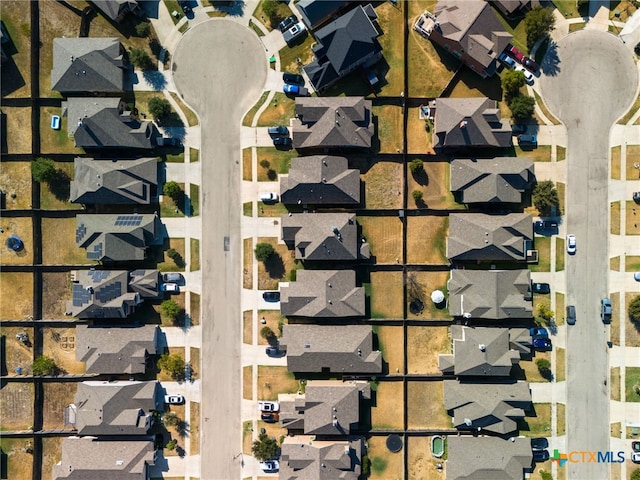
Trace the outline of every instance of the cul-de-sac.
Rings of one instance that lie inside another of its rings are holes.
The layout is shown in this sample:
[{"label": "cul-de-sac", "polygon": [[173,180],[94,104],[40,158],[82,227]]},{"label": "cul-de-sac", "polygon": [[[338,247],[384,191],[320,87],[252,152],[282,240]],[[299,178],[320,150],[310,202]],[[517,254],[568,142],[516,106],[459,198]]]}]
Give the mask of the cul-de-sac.
[{"label": "cul-de-sac", "polygon": [[0,479],[23,480],[640,480],[640,0],[0,0]]}]

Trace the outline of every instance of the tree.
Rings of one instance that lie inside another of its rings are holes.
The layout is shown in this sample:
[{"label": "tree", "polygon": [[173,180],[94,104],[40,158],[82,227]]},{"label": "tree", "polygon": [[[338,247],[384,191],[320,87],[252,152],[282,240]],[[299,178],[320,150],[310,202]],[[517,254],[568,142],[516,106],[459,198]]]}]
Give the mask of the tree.
[{"label": "tree", "polygon": [[631,476],[631,480],[640,480],[640,469],[636,469],[632,472]]},{"label": "tree", "polygon": [[527,13],[525,17],[525,26],[527,38],[527,47],[531,49],[537,40],[546,36],[554,29],[555,21],[552,8],[545,8],[538,6]]},{"label": "tree", "polygon": [[171,300],[166,300],[161,303],[161,309],[163,314],[173,322],[178,318],[182,310],[179,304],[175,301],[170,299]]},{"label": "tree", "polygon": [[165,426],[176,426],[180,423],[180,419],[175,412],[167,412],[163,417],[163,422]]},{"label": "tree", "polygon": [[165,371],[170,374],[172,378],[177,379],[183,378],[184,374],[185,364],[184,360],[177,354],[172,354],[172,355],[165,353],[158,360],[157,365],[160,369]]},{"label": "tree", "polygon": [[268,160],[264,159],[261,159],[259,163],[261,167],[265,169],[269,169],[270,167],[270,163]]},{"label": "tree", "polygon": [[262,9],[264,14],[268,17],[272,27],[275,27],[277,23],[281,20],[278,9],[278,4],[276,0],[265,0],[262,4]]},{"label": "tree", "polygon": [[254,249],[255,256],[258,261],[264,262],[268,260],[275,252],[274,247],[270,243],[263,242],[256,244],[255,251]]},{"label": "tree", "polygon": [[548,323],[554,316],[554,312],[550,309],[548,304],[543,302],[538,305],[537,310],[537,315],[543,322],[544,323]]},{"label": "tree", "polygon": [[510,109],[513,117],[518,121],[525,120],[531,117],[533,114],[535,106],[535,102],[534,98],[526,95],[517,95],[516,97],[512,98],[509,104]]},{"label": "tree", "polygon": [[550,368],[551,364],[549,360],[543,358],[539,358],[541,359],[536,360],[536,365],[541,376],[547,380],[551,380],[552,376],[552,373]]},{"label": "tree", "polygon": [[166,445],[166,448],[171,451],[172,451],[176,448],[177,444],[178,443],[174,440],[170,440]]},{"label": "tree", "polygon": [[276,439],[270,437],[265,433],[260,433],[259,437],[253,442],[252,447],[252,452],[255,458],[261,461],[265,461],[276,457],[278,449],[278,445]]},{"label": "tree", "polygon": [[157,121],[165,117],[171,113],[171,107],[170,103],[166,99],[158,97],[154,97],[149,100],[148,105],[149,111]]},{"label": "tree", "polygon": [[31,163],[31,170],[32,176],[34,180],[40,183],[46,182],[47,183],[52,181],[56,179],[57,171],[54,161],[48,158],[40,157]]},{"label": "tree", "polygon": [[145,21],[141,21],[143,22],[138,23],[135,28],[136,34],[137,36],[142,37],[146,37],[150,35],[151,29],[150,23]]},{"label": "tree", "polygon": [[629,304],[628,311],[629,317],[631,321],[636,325],[636,329],[640,331],[640,296],[636,296]]},{"label": "tree", "polygon": [[540,471],[541,479],[544,480],[553,480],[553,478],[552,473],[542,470]]},{"label": "tree", "polygon": [[532,200],[534,205],[539,212],[541,216],[548,216],[554,207],[559,207],[559,199],[557,191],[553,182],[549,180],[545,180],[537,183],[534,187],[532,193]]},{"label": "tree", "polygon": [[183,193],[182,189],[178,183],[174,181],[169,181],[164,184],[163,193],[171,198],[175,201],[179,200]]},{"label": "tree", "polygon": [[129,58],[132,64],[137,67],[143,70],[148,70],[153,67],[153,63],[151,58],[146,51],[140,48],[132,48],[129,53]]},{"label": "tree", "polygon": [[410,162],[410,163],[409,167],[411,172],[414,176],[419,174],[423,172],[424,168],[423,161],[419,159],[415,159]]},{"label": "tree", "polygon": [[503,74],[501,82],[504,93],[505,98],[511,98],[517,96],[519,92],[520,88],[524,86],[526,82],[523,72],[514,70],[510,70]]},{"label": "tree", "polygon": [[57,367],[53,359],[43,355],[39,355],[34,361],[32,365],[32,369],[33,375],[39,376],[42,375],[52,375],[57,371]]},{"label": "tree", "polygon": [[267,340],[270,345],[274,345],[277,340],[277,338],[275,334],[271,328],[267,326],[265,326],[261,329],[260,334],[263,339]]},{"label": "tree", "polygon": [[423,192],[420,190],[413,190],[412,192],[412,196],[414,200],[416,203],[417,204],[421,202],[423,198]]}]

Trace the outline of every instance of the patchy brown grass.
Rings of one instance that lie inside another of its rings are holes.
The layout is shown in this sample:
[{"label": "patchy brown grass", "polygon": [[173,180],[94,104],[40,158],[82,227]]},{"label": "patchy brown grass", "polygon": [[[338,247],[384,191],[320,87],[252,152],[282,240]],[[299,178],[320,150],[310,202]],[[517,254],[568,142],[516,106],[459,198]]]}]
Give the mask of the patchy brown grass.
[{"label": "patchy brown grass", "polygon": [[409,472],[408,480],[439,479],[444,479],[443,473],[437,469],[437,463],[443,463],[441,459],[431,456],[431,437],[409,437],[407,441]]},{"label": "patchy brown grass", "polygon": [[21,98],[26,98],[30,97],[31,80],[30,69],[30,12],[29,8],[25,8],[25,2],[21,1],[2,1],[2,20],[15,47],[16,52],[11,56],[11,60],[6,63],[3,67],[3,83],[7,82],[8,86],[3,85],[2,96]]},{"label": "patchy brown grass", "polygon": [[242,450],[244,454],[250,455],[252,454],[251,449],[253,437],[252,432],[253,432],[252,421],[244,421],[243,424],[243,445]]},{"label": "patchy brown grass", "polygon": [[[452,318],[447,308],[437,308],[430,299],[431,292],[435,290],[440,290],[447,295],[447,282],[449,278],[449,272],[445,271],[435,272],[419,271],[410,273],[414,278],[416,283],[421,287],[424,294],[424,310],[417,315],[412,314],[410,310],[408,312],[408,319],[439,320],[447,320]],[[408,298],[409,302],[412,300]]]},{"label": "patchy brown grass", "polygon": [[550,352],[545,352],[537,351],[534,358],[530,361],[522,361],[519,363],[520,367],[525,373],[527,381],[532,382],[548,382],[548,380],[542,377],[539,372],[535,361],[542,358],[551,361],[551,356]]},{"label": "patchy brown grass", "polygon": [[555,378],[556,382],[561,382],[566,380],[566,350],[563,348],[556,348]]},{"label": "patchy brown grass", "polygon": [[196,402],[190,402],[190,418],[189,422],[190,428],[190,455],[198,455],[200,452],[200,403]]},{"label": "patchy brown grass", "polygon": [[[0,336],[5,336],[5,358],[7,373],[9,375],[16,375],[16,367],[22,367],[24,373],[29,370],[33,360],[33,348],[32,343],[34,339],[34,333],[33,328],[11,327],[0,327]],[[16,335],[22,333],[27,333],[32,346],[27,346],[16,339]]]},{"label": "patchy brown grass", "polygon": [[69,404],[73,403],[74,398],[77,388],[77,383],[44,383],[44,403],[43,410],[44,420],[43,429],[60,429],[64,428],[64,410]]},{"label": "patchy brown grass", "polygon": [[402,223],[400,219],[396,217],[386,217],[358,217],[358,222],[362,227],[362,232],[370,246],[372,255],[376,257],[376,263],[398,263],[402,257]]},{"label": "patchy brown grass", "polygon": [[278,125],[282,125],[289,126],[291,118],[295,117],[295,100],[286,96],[284,93],[278,92],[273,97],[269,105],[261,114],[256,125],[260,127]]},{"label": "patchy brown grass", "polygon": [[377,138],[379,142],[379,151],[382,153],[398,153],[402,150],[403,144],[403,118],[401,106],[391,105],[373,106],[373,114],[377,124]]},{"label": "patchy brown grass", "polygon": [[[637,328],[631,321],[628,314],[625,314],[625,345],[629,347],[640,347],[640,332]],[[625,304],[628,306],[633,299],[638,296],[637,292],[633,293],[625,292]],[[617,306],[613,302],[613,294],[612,296],[612,305],[614,308],[614,312],[617,311]]]},{"label": "patchy brown grass", "polygon": [[2,389],[2,402],[0,402],[0,430],[16,431],[29,429],[33,424],[34,385],[31,383],[19,383],[7,382]]},{"label": "patchy brown grass", "polygon": [[407,329],[407,352],[408,374],[440,374],[438,367],[438,360],[439,354],[446,354],[451,353],[451,341],[447,327],[419,326],[421,327],[409,326]]},{"label": "patchy brown grass", "polygon": [[[260,334],[261,329],[265,327],[269,327],[276,335],[277,337],[281,337],[279,325],[281,321],[283,324],[287,323],[285,316],[281,315],[279,310],[259,310],[258,313],[259,324],[258,329],[258,345],[268,345],[268,343]],[[261,323],[263,318],[266,323]]]},{"label": "patchy brown grass", "polygon": [[621,179],[621,146],[619,145],[611,148],[611,179]]},{"label": "patchy brown grass", "polygon": [[633,165],[640,163],[640,145],[632,145],[626,147],[626,157],[625,180],[636,180],[640,179],[640,170]]},{"label": "patchy brown grass", "polygon": [[67,272],[57,272],[53,273],[43,273],[43,319],[61,319],[65,318],[66,306],[66,301],[72,298],[72,294],[71,281]]},{"label": "patchy brown grass", "polygon": [[243,343],[248,344],[253,344],[253,310],[248,310],[243,312]]},{"label": "patchy brown grass", "polygon": [[370,273],[370,291],[371,313],[371,318],[402,318],[403,314],[403,280],[401,272],[376,271]]},{"label": "patchy brown grass", "polygon": [[7,320],[22,320],[33,315],[33,273],[8,272],[4,271],[0,277],[0,307],[0,319]]},{"label": "patchy brown grass", "polygon": [[610,298],[612,302],[612,306],[613,312],[611,322],[609,327],[610,335],[610,341],[615,345],[620,345],[621,339],[621,322],[619,313],[620,297],[620,292],[614,292],[610,294]]},{"label": "patchy brown grass", "polygon": [[55,193],[51,189],[51,185],[47,183],[41,184],[40,193],[40,207],[45,210],[69,210],[81,208],[81,205],[70,202],[68,197],[66,194],[70,187],[70,182],[74,176],[74,166],[73,162],[55,162],[56,169],[60,172],[66,174],[68,180],[64,180],[62,179],[54,184],[54,188],[59,190],[58,196],[63,196],[62,194],[64,191],[64,198],[62,199],[57,198]]},{"label": "patchy brown grass", "polygon": [[555,317],[556,325],[563,325],[565,322],[565,317],[566,313],[565,306],[565,297],[563,293],[555,292],[555,306],[556,304]]},{"label": "patchy brown grass", "polygon": [[[7,454],[6,460],[7,476],[6,478],[14,480],[31,480],[33,477],[33,456],[25,451],[26,446],[34,444],[31,439],[19,438],[12,439],[8,438],[0,438],[0,447],[5,454]],[[55,463],[61,459],[59,458]]]},{"label": "patchy brown grass", "polygon": [[437,381],[433,382],[408,382],[408,400],[407,404],[408,412],[408,425],[409,429],[425,428],[442,429],[452,427],[451,417],[447,413],[444,407],[444,385],[442,381]]},{"label": "patchy brown grass", "polygon": [[[75,240],[76,220],[73,216],[69,218],[42,218],[42,247],[43,263],[49,265],[67,265],[90,264],[94,262],[86,258],[86,250],[76,247]],[[71,240],[72,241],[59,242],[60,237]]]},{"label": "patchy brown grass", "polygon": [[432,146],[433,137],[431,128],[425,119],[420,119],[419,115],[420,107],[413,107],[408,109],[407,113],[408,117],[407,126],[407,152],[411,154],[423,154],[427,153],[431,154],[435,153]]},{"label": "patchy brown grass", "polygon": [[[291,159],[297,156],[296,150],[291,150],[287,151],[279,150],[273,147],[257,147],[257,160],[258,164],[257,177],[257,181],[274,181],[274,178],[269,178],[269,169],[275,171],[277,179],[277,174],[285,174],[289,171]],[[260,162],[266,159],[270,166],[267,168],[260,166]]]},{"label": "patchy brown grass", "polygon": [[[156,268],[162,272],[183,272],[186,268],[183,266],[178,266],[173,259],[172,259],[167,255],[165,250],[162,255],[158,260],[157,266]],[[172,248],[178,252],[186,262],[185,253],[185,238],[170,238],[165,240],[165,245],[166,249]]]},{"label": "patchy brown grass", "polygon": [[610,203],[610,233],[614,235],[619,235],[620,233],[621,206],[619,201]]},{"label": "patchy brown grass", "polygon": [[30,153],[32,140],[31,131],[31,109],[27,107],[2,107],[3,111],[6,115],[7,148],[7,152],[11,154],[26,153]]},{"label": "patchy brown grass", "polygon": [[620,367],[614,367],[610,369],[610,385],[611,399],[615,401],[620,401],[621,396],[620,393],[621,392],[620,388],[621,382],[620,371]]},{"label": "patchy brown grass", "polygon": [[399,326],[374,326],[374,331],[377,336],[379,348],[382,353],[384,361],[388,363],[388,371],[391,375],[404,372],[404,354],[403,329]]},{"label": "patchy brown grass", "polygon": [[[57,438],[43,438],[42,441],[43,449],[42,472],[52,472],[52,467],[61,460],[62,451],[62,444],[63,438],[59,437]],[[43,475],[44,479],[48,477]]]},{"label": "patchy brown grass", "polygon": [[[40,124],[41,137],[40,142],[41,150],[44,156],[50,153],[73,153],[82,154],[84,151],[80,148],[76,148],[73,138],[70,138],[68,134],[68,116],[62,116],[62,110],[58,107],[41,107]],[[51,119],[52,115],[57,115],[61,117],[60,127],[57,131],[51,128]],[[73,163],[69,163],[73,168]]]},{"label": "patchy brown grass", "polygon": [[200,243],[199,239],[190,238],[190,254],[189,271],[196,271],[200,270]]},{"label": "patchy brown grass", "polygon": [[[258,262],[258,289],[263,290],[273,290],[278,289],[278,285],[280,281],[288,281],[290,272],[298,267],[295,261],[295,254],[293,250],[289,251],[285,244],[278,244],[277,238],[273,237],[262,237],[258,238],[258,243],[270,243],[274,248],[278,257],[282,263],[282,268],[277,267],[271,267],[272,264],[276,264],[277,258],[273,260],[269,259],[266,263],[271,266],[268,272],[264,262]],[[281,274],[280,277],[276,275]]]},{"label": "patchy brown grass", "polygon": [[279,393],[296,393],[299,389],[299,382],[295,379],[293,374],[287,371],[287,367],[283,366],[261,366],[258,366],[258,398],[261,400],[276,400]]},{"label": "patchy brown grass", "polygon": [[[176,355],[180,357],[185,362],[185,347],[168,347],[168,355]],[[174,381],[170,374],[161,369],[157,376],[157,381]]]},{"label": "patchy brown grass", "polygon": [[622,430],[621,426],[621,422],[610,423],[610,434],[612,437],[621,438]]},{"label": "patchy brown grass", "polygon": [[253,400],[253,366],[249,365],[243,367],[243,398],[249,400]]},{"label": "patchy brown grass", "polygon": [[446,265],[449,263],[446,257],[446,241],[448,230],[448,216],[407,216],[407,263],[414,264]]},{"label": "patchy brown grass", "polygon": [[402,164],[398,162],[376,162],[370,169],[361,175],[361,179],[365,184],[365,200],[366,208],[371,209],[397,209],[402,208],[402,191],[403,187],[402,174]]},{"label": "patchy brown grass", "polygon": [[[441,209],[465,209],[464,205],[456,203],[454,197],[450,190],[450,166],[447,157],[433,157],[435,161],[424,162],[424,172],[415,177],[408,168],[407,173],[407,190],[410,192],[414,190],[420,190],[423,194],[423,202],[429,208],[438,210]],[[410,199],[410,204],[413,204],[413,199]]]},{"label": "patchy brown grass", "polygon": [[253,287],[253,260],[254,256],[253,249],[253,239],[249,237],[243,239],[243,288],[249,289]]},{"label": "patchy brown grass", "polygon": [[373,429],[403,429],[403,420],[402,407],[404,403],[403,385],[402,382],[390,381],[383,381],[378,384],[376,392],[376,398],[375,405],[371,410],[371,419]]},{"label": "patchy brown grass", "polygon": [[403,455],[402,451],[395,453],[390,452],[386,446],[387,437],[377,436],[367,438],[368,451],[368,456],[372,463],[371,473],[368,479],[375,480],[394,480],[403,478]]},{"label": "patchy brown grass", "polygon": [[76,352],[77,340],[75,327],[70,328],[43,328],[43,354],[53,359],[58,367],[65,372],[72,374],[78,374],[85,373],[85,366],[84,362],[76,361]]},{"label": "patchy brown grass", "polygon": [[[0,247],[0,264],[6,265],[27,264],[33,264],[32,218],[28,217],[7,217],[3,219],[2,226],[4,232],[2,232]],[[6,240],[13,235],[19,237],[23,242],[24,246],[22,250],[17,252],[7,247]]]},{"label": "patchy brown grass", "polygon": [[6,209],[27,209],[31,207],[32,196],[32,180],[30,166],[30,162],[11,162],[3,160],[0,166],[0,189],[6,193]]},{"label": "patchy brown grass", "polygon": [[200,349],[196,347],[190,347],[190,358],[189,362],[192,368],[191,373],[191,379],[195,379],[199,378],[199,373],[201,370],[201,364]]},{"label": "patchy brown grass", "polygon": [[381,87],[380,95],[385,96],[399,96],[404,88],[404,50],[403,27],[404,20],[403,9],[406,5],[401,2],[394,5],[386,2],[376,7],[376,12],[378,16],[377,22],[383,33],[378,39],[382,47],[384,59],[388,65],[389,69],[385,76],[386,84]]},{"label": "patchy brown grass", "polygon": [[620,260],[621,262],[620,256],[615,256],[617,257],[611,257],[609,261],[609,266],[610,270],[616,271],[620,271]]},{"label": "patchy brown grass", "polygon": [[625,235],[640,235],[640,207],[633,201],[631,200],[626,202],[625,229]]},{"label": "patchy brown grass", "polygon": [[[529,437],[546,436],[550,434],[551,428],[551,404],[547,403],[536,403],[534,406],[536,416],[531,417],[527,416],[525,419],[529,429],[520,429],[520,434]],[[560,432],[560,419],[558,414],[558,435],[562,435]],[[560,407],[560,403],[556,406]],[[559,414],[559,407],[557,411]],[[564,418],[562,422],[564,425]]]},{"label": "patchy brown grass", "polygon": [[252,148],[246,148],[242,150],[242,179],[246,181],[252,181]]},{"label": "patchy brown grass", "polygon": [[313,58],[311,47],[315,42],[315,40],[312,35],[308,35],[303,42],[297,44],[291,47],[286,46],[279,51],[281,66],[281,70],[294,73],[301,73],[303,66],[311,62]]}]

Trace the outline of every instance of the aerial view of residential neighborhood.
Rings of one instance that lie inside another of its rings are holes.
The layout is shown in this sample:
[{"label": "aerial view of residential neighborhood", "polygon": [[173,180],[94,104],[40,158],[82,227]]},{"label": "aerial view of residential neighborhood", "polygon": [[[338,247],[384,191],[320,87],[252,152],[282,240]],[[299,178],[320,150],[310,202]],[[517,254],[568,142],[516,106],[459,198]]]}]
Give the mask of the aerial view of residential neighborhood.
[{"label": "aerial view of residential neighborhood", "polygon": [[0,0],[0,480],[640,480],[640,0]]}]

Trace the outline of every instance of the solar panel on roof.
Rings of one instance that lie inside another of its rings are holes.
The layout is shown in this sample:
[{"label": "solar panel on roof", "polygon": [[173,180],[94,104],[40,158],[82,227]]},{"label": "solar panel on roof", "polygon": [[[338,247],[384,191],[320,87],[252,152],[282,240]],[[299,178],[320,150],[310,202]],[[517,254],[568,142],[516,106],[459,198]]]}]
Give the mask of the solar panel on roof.
[{"label": "solar panel on roof", "polygon": [[82,285],[78,284],[74,284],[72,292],[72,302],[73,306],[79,307],[86,303],[90,302],[91,296],[90,292],[85,289]]},{"label": "solar panel on roof", "polygon": [[142,219],[142,215],[121,215],[116,218],[114,225],[117,226],[140,226]]},{"label": "solar panel on roof", "polygon": [[93,246],[93,251],[88,251],[87,254],[87,258],[91,260],[99,260],[102,256],[103,246],[102,242],[101,242]]},{"label": "solar panel on roof", "polygon": [[76,243],[79,243],[84,237],[86,233],[86,226],[83,224],[81,224],[77,227],[76,232]]}]

